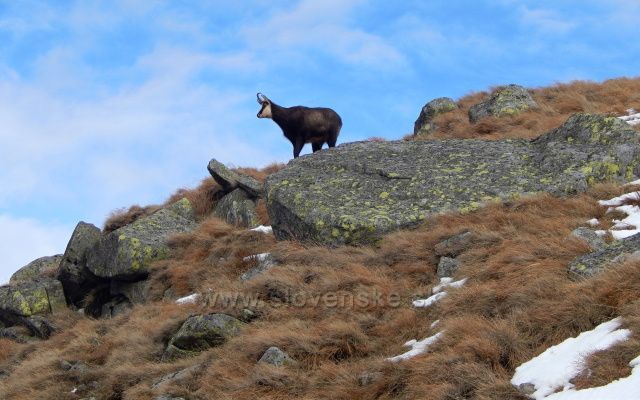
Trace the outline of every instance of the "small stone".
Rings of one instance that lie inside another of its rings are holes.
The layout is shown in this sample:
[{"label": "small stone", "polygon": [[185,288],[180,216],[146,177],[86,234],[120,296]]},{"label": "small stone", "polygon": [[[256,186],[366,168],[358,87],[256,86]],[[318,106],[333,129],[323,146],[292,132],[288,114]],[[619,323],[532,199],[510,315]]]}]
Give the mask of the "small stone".
[{"label": "small stone", "polygon": [[452,277],[458,268],[460,263],[457,259],[444,256],[440,258],[437,268],[437,276],[440,278],[448,277]]},{"label": "small stone", "polygon": [[276,366],[290,365],[296,362],[286,353],[277,347],[273,346],[268,349],[265,352],[261,357],[258,362],[270,364]]},{"label": "small stone", "polygon": [[274,257],[269,253],[265,253],[254,256],[245,257],[245,261],[251,261],[252,259],[256,259],[258,263],[257,267],[252,268],[241,275],[240,278],[243,281],[247,281],[252,279],[268,270],[274,266],[278,265],[278,263]]},{"label": "small stone", "polygon": [[432,121],[435,117],[441,114],[452,111],[458,108],[457,104],[451,99],[446,97],[442,97],[429,101],[421,110],[421,112],[414,124],[414,135],[427,135],[432,133],[437,128]]},{"label": "small stone", "polygon": [[485,117],[494,116],[499,117],[516,115],[522,111],[538,106],[525,87],[512,84],[497,89],[493,92],[488,100],[475,105],[470,108],[468,113],[470,122],[474,123]]},{"label": "small stone", "polygon": [[198,364],[187,368],[182,369],[178,371],[165,375],[161,378],[157,380],[152,384],[151,389],[157,389],[170,383],[177,382],[190,376],[195,372],[202,368],[202,365]]},{"label": "small stone", "polygon": [[219,200],[214,210],[214,214],[218,217],[224,220],[231,225],[248,228],[256,227],[260,225],[258,217],[255,208],[255,202],[248,196],[246,192],[240,189],[236,189],[231,192]]},{"label": "small stone", "polygon": [[606,246],[606,242],[601,237],[597,235],[595,231],[588,228],[583,227],[579,227],[571,232],[570,236],[578,238],[586,242],[592,250],[598,250],[603,248]]},{"label": "small stone", "polygon": [[434,248],[435,253],[440,256],[456,257],[462,253],[470,248],[475,238],[475,236],[472,232],[468,231],[463,232],[455,235],[435,245]]},{"label": "small stone", "polygon": [[536,390],[535,385],[531,383],[523,383],[518,386],[519,391],[526,395],[532,395]]},{"label": "small stone", "polygon": [[367,386],[379,380],[383,377],[383,373],[379,372],[366,372],[358,376],[358,384],[361,386]]}]

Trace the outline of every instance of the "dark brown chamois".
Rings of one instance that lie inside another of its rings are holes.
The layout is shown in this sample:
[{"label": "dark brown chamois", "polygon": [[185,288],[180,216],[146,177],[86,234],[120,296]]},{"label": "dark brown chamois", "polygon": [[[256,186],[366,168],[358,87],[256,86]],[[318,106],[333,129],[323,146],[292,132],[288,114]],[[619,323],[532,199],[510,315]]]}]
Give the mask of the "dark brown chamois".
[{"label": "dark brown chamois", "polygon": [[290,140],[293,145],[293,152],[294,158],[298,157],[305,143],[311,143],[313,152],[319,151],[326,142],[330,148],[335,147],[342,125],[342,121],[340,117],[334,110],[327,108],[312,108],[301,106],[287,107],[282,107],[274,103],[261,93],[257,93],[257,98],[258,102],[262,107],[256,116],[259,118],[270,118],[279,125],[282,130],[285,137]]}]

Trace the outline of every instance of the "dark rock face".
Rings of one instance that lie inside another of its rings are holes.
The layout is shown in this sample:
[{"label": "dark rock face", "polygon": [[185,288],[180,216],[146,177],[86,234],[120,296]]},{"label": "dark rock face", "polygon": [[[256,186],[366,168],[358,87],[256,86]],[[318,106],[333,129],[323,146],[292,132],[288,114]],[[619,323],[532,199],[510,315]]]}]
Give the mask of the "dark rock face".
[{"label": "dark rock face", "polygon": [[414,125],[414,135],[430,135],[436,128],[435,124],[432,121],[435,117],[441,114],[452,111],[458,108],[457,104],[451,99],[446,97],[442,97],[430,101],[423,107],[419,116]]},{"label": "dark rock face", "polygon": [[618,263],[622,263],[631,259],[636,259],[640,260],[640,233],[630,237],[608,244],[599,250],[579,256],[569,264],[568,269],[570,276],[577,278],[587,278],[596,275],[605,269]]},{"label": "dark rock face", "polygon": [[61,283],[54,279],[49,278],[30,282],[25,282],[13,285],[9,285],[0,287],[0,313],[10,313],[18,316],[27,317],[40,314],[47,314],[55,312],[66,307],[66,303]]},{"label": "dark rock face", "polygon": [[526,89],[520,86],[511,84],[497,89],[493,92],[488,100],[473,106],[469,109],[469,118],[470,122],[474,123],[485,117],[492,116],[498,117],[515,115],[529,108],[537,107],[537,104]]},{"label": "dark rock face", "polygon": [[88,270],[96,276],[102,278],[114,278],[133,281],[143,279],[148,275],[147,267],[151,262],[167,257],[169,250],[166,241],[168,237],[174,234],[192,231],[196,226],[190,202],[185,198],[148,216],[137,220],[102,237],[91,249],[88,253],[86,264]]},{"label": "dark rock face", "polygon": [[565,124],[533,141],[519,140],[486,141],[478,140],[449,140],[378,142],[362,142],[352,143],[292,160],[286,168],[268,177],[265,186],[267,206],[275,236],[279,239],[293,239],[324,244],[352,244],[375,243],[384,233],[421,224],[428,215],[452,211],[467,213],[488,202],[513,199],[528,194],[547,192],[557,195],[575,194],[584,191],[593,183],[605,181],[627,181],[640,176],[640,149],[637,132],[617,118],[578,113],[567,120]]},{"label": "dark rock face", "polygon": [[84,298],[101,280],[92,273],[86,267],[86,263],[88,252],[101,238],[101,233],[100,229],[91,224],[80,222],[76,227],[71,237],[61,261],[58,274],[58,278],[63,285],[65,296],[70,304],[79,305]]},{"label": "dark rock face", "polygon": [[441,257],[438,264],[437,269],[437,275],[439,278],[448,277],[452,277],[457,270],[460,264],[459,260],[454,258],[446,257]]},{"label": "dark rock face", "polygon": [[237,319],[225,314],[208,314],[193,316],[187,319],[178,331],[170,340],[163,356],[163,360],[168,360],[181,357],[190,356],[212,347],[220,345],[230,338],[238,334],[244,323]]},{"label": "dark rock face", "polygon": [[255,198],[263,196],[263,186],[260,182],[249,176],[238,173],[228,169],[225,165],[214,159],[212,159],[208,165],[208,170],[216,182],[221,185],[226,192],[230,192],[237,188],[241,188],[251,196]]},{"label": "dark rock face", "polygon": [[255,204],[243,189],[235,189],[220,200],[215,207],[214,214],[228,223],[237,226],[251,228],[259,225],[259,221],[255,209]]},{"label": "dark rock face", "polygon": [[14,273],[10,279],[10,283],[15,283],[33,280],[41,276],[44,271],[51,270],[57,271],[58,268],[62,259],[62,255],[56,255],[52,256],[48,256],[39,258],[31,262]]}]

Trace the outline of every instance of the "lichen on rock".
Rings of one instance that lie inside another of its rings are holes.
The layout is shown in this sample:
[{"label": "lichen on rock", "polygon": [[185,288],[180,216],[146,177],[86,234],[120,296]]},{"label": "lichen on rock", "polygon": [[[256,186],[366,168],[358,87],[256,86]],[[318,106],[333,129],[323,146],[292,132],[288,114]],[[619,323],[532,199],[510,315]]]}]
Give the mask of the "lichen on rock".
[{"label": "lichen on rock", "polygon": [[355,142],[292,160],[286,168],[269,176],[265,184],[266,202],[276,239],[293,239],[322,244],[375,244],[385,232],[421,225],[427,216],[452,211],[469,213],[490,202],[515,199],[527,195],[544,192],[560,195],[580,193],[596,182],[630,180],[640,175],[640,150],[637,133],[622,121],[614,121],[605,116],[580,114],[572,117],[562,126],[533,141],[512,139],[495,141],[471,140],[454,140]]},{"label": "lichen on rock", "polygon": [[521,112],[530,108],[537,107],[537,103],[533,99],[527,90],[523,87],[518,85],[512,84],[500,87],[493,91],[489,99],[473,106],[469,110],[469,119],[473,124],[483,118],[491,116],[499,117],[516,115]]}]

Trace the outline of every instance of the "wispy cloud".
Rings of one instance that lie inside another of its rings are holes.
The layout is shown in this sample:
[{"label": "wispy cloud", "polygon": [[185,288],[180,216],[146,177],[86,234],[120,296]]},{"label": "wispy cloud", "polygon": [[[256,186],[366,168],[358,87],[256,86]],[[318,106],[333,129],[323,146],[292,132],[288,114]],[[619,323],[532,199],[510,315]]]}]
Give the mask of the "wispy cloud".
[{"label": "wispy cloud", "polygon": [[530,8],[526,6],[521,6],[519,10],[521,21],[527,26],[533,27],[542,33],[551,34],[565,34],[569,32],[577,26],[577,22],[569,19],[569,16],[565,15],[559,15],[555,10],[540,8]]}]

